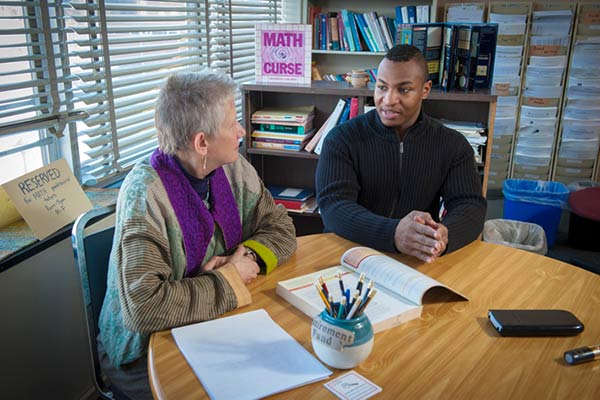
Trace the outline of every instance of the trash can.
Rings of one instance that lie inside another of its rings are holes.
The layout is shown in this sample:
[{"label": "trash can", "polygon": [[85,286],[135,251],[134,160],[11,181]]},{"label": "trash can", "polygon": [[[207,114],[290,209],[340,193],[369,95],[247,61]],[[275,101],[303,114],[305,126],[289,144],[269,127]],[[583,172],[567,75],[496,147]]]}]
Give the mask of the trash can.
[{"label": "trash can", "polygon": [[566,208],[569,194],[569,189],[563,184],[559,182],[515,179],[508,179],[504,181],[503,189],[504,201],[503,215],[504,219],[514,220],[533,223],[541,226],[544,230],[549,248],[553,246],[561,216],[563,208]]},{"label": "trash can", "polygon": [[507,246],[517,248],[542,255],[546,255],[547,249],[546,235],[543,228],[537,224],[505,219],[493,219],[485,222],[483,232],[483,241]]}]

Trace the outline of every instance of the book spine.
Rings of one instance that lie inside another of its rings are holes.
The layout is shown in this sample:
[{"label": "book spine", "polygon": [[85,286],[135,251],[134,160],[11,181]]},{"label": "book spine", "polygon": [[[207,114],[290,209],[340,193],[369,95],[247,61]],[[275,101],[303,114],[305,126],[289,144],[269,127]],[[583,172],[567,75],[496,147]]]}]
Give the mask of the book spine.
[{"label": "book spine", "polygon": [[409,21],[403,21],[402,11],[402,7],[401,6],[397,6],[396,8],[395,6],[395,19],[396,25],[399,25]]},{"label": "book spine", "polygon": [[348,40],[346,34],[347,36],[342,19],[341,14],[338,14],[337,19],[338,29],[340,40],[340,50],[349,51],[350,51]]},{"label": "book spine", "polygon": [[348,11],[349,10],[343,9],[341,11],[342,22],[344,26],[344,32],[345,32],[350,51],[357,51],[357,49],[354,42],[354,35],[351,29],[349,20]]},{"label": "book spine", "polygon": [[356,51],[363,51],[364,49],[360,41],[359,28],[358,30],[355,14],[349,11],[348,12],[348,22],[349,22],[352,33],[353,39],[355,45]]},{"label": "book spine", "polygon": [[340,38],[337,17],[337,12],[328,12],[328,18],[329,26],[328,26],[330,33],[330,40],[329,44],[328,49],[335,50],[340,50]]},{"label": "book spine", "polygon": [[255,148],[270,149],[287,150],[298,151],[302,150],[302,146],[300,145],[291,145],[287,144],[275,143],[261,142],[253,141],[251,145]]},{"label": "book spine", "polygon": [[327,38],[328,34],[327,23],[327,18],[326,14],[320,14],[320,36],[319,34],[320,42],[320,49],[323,50],[327,50]]},{"label": "book spine", "polygon": [[304,206],[306,202],[302,201],[284,200],[274,198],[274,202],[277,204],[281,204],[282,205],[287,209],[291,209],[300,210]]},{"label": "book spine", "polygon": [[389,27],[387,23],[387,18],[384,16],[379,16],[378,21],[380,25],[381,30],[384,36],[386,45],[388,50],[392,48],[393,46],[393,41],[391,35],[389,31]]},{"label": "book spine", "polygon": [[365,13],[365,17],[368,23],[368,25],[373,35],[379,51],[383,51],[387,50],[387,45],[386,47],[385,39],[379,25],[377,13],[373,11]]},{"label": "book spine", "polygon": [[412,5],[408,5],[410,6],[406,6],[407,10],[408,20],[409,23],[413,24],[417,22],[416,11],[416,6]]},{"label": "book spine", "polygon": [[475,78],[477,67],[477,58],[479,43],[480,27],[474,25],[471,35],[471,42],[469,54],[468,73],[468,85],[467,90],[471,91],[475,89]]},{"label": "book spine", "polygon": [[357,116],[358,114],[358,99],[357,97],[353,97],[350,101],[350,106],[349,119],[351,119]]},{"label": "book spine", "polygon": [[470,61],[470,51],[472,27],[470,26],[462,26],[458,28],[458,38],[454,58],[454,81],[453,85],[455,89],[459,89],[464,91],[468,90],[468,68]]},{"label": "book spine", "polygon": [[274,132],[294,133],[297,134],[304,134],[306,131],[304,126],[291,126],[287,125],[269,124],[260,124],[259,130],[263,131]]},{"label": "book spine", "polygon": [[497,24],[486,24],[481,26],[479,38],[479,50],[477,58],[477,67],[475,79],[475,88],[490,88],[493,76],[494,61],[497,37]]},{"label": "book spine", "polygon": [[440,69],[440,84],[441,88],[447,91],[451,90],[453,86],[453,79],[454,74],[453,63],[453,52],[455,52],[456,34],[457,27],[452,25],[446,25],[444,31],[443,61],[443,68]]},{"label": "book spine", "polygon": [[256,137],[252,140],[256,142],[275,143],[285,144],[296,145],[300,145],[302,144],[302,140],[296,140],[284,139],[274,138],[260,137]]},{"label": "book spine", "polygon": [[327,126],[320,138],[320,139],[314,151],[316,154],[320,154],[322,149],[323,143],[326,137],[331,130],[336,126],[343,111],[343,109],[346,103],[344,99],[339,99],[337,104],[331,115],[331,117],[327,122]]}]

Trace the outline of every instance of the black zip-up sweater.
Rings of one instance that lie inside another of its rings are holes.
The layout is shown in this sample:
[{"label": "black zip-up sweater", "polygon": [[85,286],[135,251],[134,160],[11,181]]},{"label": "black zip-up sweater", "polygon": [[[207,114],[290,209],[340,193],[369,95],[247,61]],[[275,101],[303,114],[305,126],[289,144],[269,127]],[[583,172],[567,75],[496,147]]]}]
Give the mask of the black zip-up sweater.
[{"label": "black zip-up sweater", "polygon": [[325,139],[316,172],[316,184],[317,198],[326,231],[330,231],[355,242],[383,251],[396,252],[394,244],[394,233],[400,219],[413,210],[429,212],[435,220],[439,221],[440,197],[443,201],[447,212],[442,222],[448,229],[448,243],[446,252],[454,251],[475,240],[482,231],[487,204],[482,194],[482,187],[475,165],[473,151],[464,136],[421,113],[416,123],[407,130],[402,141],[394,130],[383,125],[376,111],[372,110],[334,128]]}]

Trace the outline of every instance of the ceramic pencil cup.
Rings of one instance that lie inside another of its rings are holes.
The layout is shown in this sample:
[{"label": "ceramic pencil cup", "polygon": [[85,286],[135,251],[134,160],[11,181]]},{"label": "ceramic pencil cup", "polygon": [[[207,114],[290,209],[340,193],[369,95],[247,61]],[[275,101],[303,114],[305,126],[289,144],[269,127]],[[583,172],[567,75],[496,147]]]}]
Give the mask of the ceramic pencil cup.
[{"label": "ceramic pencil cup", "polygon": [[372,326],[367,316],[363,313],[358,317],[347,320],[334,318],[325,310],[313,319],[311,331],[312,343],[313,349],[321,361],[332,367],[340,369],[349,369],[358,365],[368,357],[373,347],[374,337]]}]

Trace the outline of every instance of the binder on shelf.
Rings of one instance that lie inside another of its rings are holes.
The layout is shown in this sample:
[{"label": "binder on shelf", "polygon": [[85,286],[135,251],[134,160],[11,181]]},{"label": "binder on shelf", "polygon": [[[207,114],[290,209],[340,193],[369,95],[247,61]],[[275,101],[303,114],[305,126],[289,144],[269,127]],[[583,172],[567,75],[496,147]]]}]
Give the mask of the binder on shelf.
[{"label": "binder on shelf", "polygon": [[474,86],[476,88],[491,88],[491,84],[493,79],[493,75],[495,55],[497,39],[498,24],[478,24],[479,34],[477,54],[477,66],[475,75]]},{"label": "binder on shelf", "polygon": [[442,48],[440,73],[439,82],[440,85],[443,90],[448,91],[453,90],[454,80],[454,66],[453,62],[454,58],[454,53],[456,49],[456,44],[458,36],[458,25],[445,24],[444,29],[443,40],[444,40]]},{"label": "binder on shelf", "polygon": [[[477,68],[477,47],[479,36],[478,28],[471,25],[460,25],[458,28],[458,35],[456,43],[456,48],[454,52],[454,62],[453,60],[454,70],[453,77],[454,81],[452,85],[456,89],[466,91],[474,88],[474,78],[471,70],[473,65]],[[474,30],[476,40],[473,44],[473,38]]]},{"label": "binder on shelf", "polygon": [[416,46],[423,54],[427,63],[429,78],[435,86],[439,84],[441,51],[442,47],[443,23],[428,23],[426,24],[416,24],[412,25],[412,45]]}]

